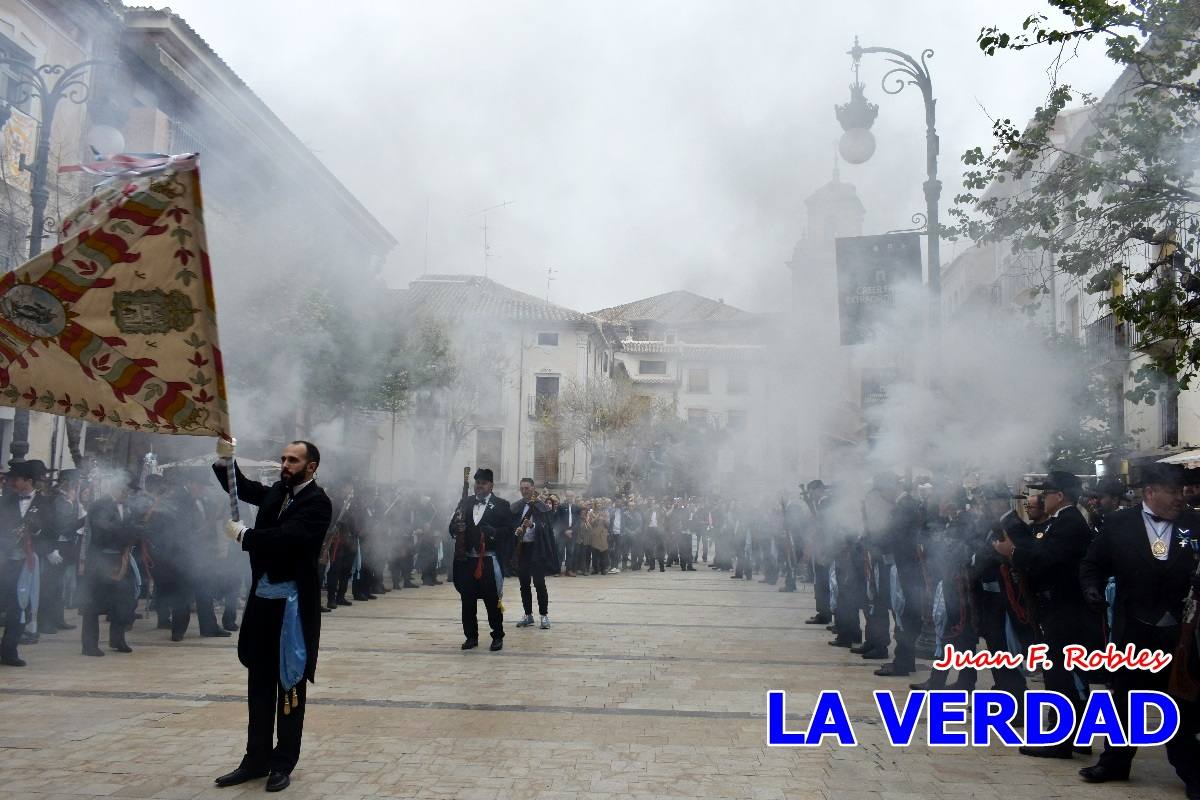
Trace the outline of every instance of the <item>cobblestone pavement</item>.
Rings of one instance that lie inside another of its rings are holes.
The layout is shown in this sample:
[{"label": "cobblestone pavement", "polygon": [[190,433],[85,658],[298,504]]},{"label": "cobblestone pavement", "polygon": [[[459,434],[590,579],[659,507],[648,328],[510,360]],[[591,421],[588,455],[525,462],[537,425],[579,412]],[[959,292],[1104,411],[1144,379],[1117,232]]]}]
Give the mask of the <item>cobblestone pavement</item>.
[{"label": "cobblestone pavement", "polygon": [[[877,687],[903,689],[909,680],[874,678],[876,665],[826,645],[827,631],[802,622],[814,610],[811,590],[786,595],[758,582],[735,581],[702,565],[695,571],[550,579],[552,630],[513,628],[519,603],[516,581],[507,582],[509,613],[505,650],[462,652],[457,597],[450,585],[397,592],[325,615],[318,685],[310,690],[303,754],[286,797],[407,797],[463,800],[669,798],[816,798],[834,800],[935,798],[1010,799],[1017,792],[1040,798],[1136,798],[1184,796],[1159,747],[1138,755],[1133,782],[1095,787],[1080,783],[1075,771],[1092,760],[1078,755],[1073,762],[1033,760],[999,746],[976,749],[893,749],[884,743],[870,694]],[[235,658],[234,639],[198,639],[193,629],[181,644],[142,619],[129,636],[135,653],[82,658],[77,630],[44,637],[41,644],[22,648],[28,668],[0,668],[0,798],[231,798],[261,795],[263,781],[225,790],[214,787],[211,778],[236,766],[244,745],[244,672]],[[808,716],[819,689],[838,688],[845,697],[862,746],[787,749],[766,747],[766,690],[788,689],[788,715]]]}]

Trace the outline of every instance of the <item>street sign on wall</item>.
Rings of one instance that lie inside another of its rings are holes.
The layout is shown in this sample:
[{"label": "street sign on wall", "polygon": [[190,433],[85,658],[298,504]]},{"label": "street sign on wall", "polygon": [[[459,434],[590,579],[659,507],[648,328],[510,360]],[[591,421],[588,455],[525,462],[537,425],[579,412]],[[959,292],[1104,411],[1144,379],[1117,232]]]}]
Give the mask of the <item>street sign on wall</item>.
[{"label": "street sign on wall", "polygon": [[898,233],[870,236],[837,238],[836,247],[841,344],[846,345],[860,344],[871,338],[871,332],[894,305],[896,288],[906,282],[920,283],[923,277],[919,233]]}]

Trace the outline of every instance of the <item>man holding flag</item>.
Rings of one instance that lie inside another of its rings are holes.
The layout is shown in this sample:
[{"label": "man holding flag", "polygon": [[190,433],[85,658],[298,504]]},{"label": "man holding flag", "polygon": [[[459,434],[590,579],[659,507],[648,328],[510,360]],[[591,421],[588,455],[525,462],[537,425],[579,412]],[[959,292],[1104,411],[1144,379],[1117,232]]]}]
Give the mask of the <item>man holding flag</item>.
[{"label": "man holding flag", "polygon": [[[218,787],[234,786],[267,775],[267,791],[286,789],[300,753],[304,715],[305,681],[314,681],[320,633],[320,587],[319,560],[325,534],[332,520],[332,502],[314,479],[321,460],[318,448],[310,442],[298,441],[286,445],[281,456],[280,480],[269,487],[245,477],[234,463],[237,497],[259,508],[253,529],[234,519],[226,524],[226,534],[249,554],[252,573],[251,587],[239,633],[238,656],[248,671],[248,733],[246,753],[237,769],[216,779]],[[223,487],[229,486],[228,465],[235,451],[232,443],[221,440],[218,446],[219,462],[213,467]],[[273,746],[273,728],[278,727],[278,744]]]},{"label": "man holding flag", "polygon": [[[300,751],[306,681],[314,678],[319,639],[318,556],[333,513],[327,495],[313,480],[321,458],[315,445],[301,440],[284,447],[279,481],[269,487],[244,478],[233,464],[228,405],[200,183],[198,154],[171,156],[116,155],[59,171],[83,171],[101,178],[88,200],[63,218],[56,245],[0,278],[0,405],[64,416],[131,432],[217,437],[223,462],[215,467],[225,486],[232,466],[231,517],[225,532],[250,555],[253,578],[239,641],[239,658],[249,671],[249,727],[246,754],[237,770],[216,780],[225,787],[266,775],[269,792],[286,788]],[[130,559],[120,537],[95,537],[83,574],[125,581],[126,569],[105,570],[105,555],[122,567]],[[5,563],[0,571],[0,610],[14,620],[12,580],[29,548],[11,535],[0,538]],[[237,521],[237,491],[259,510],[253,529]],[[114,532],[128,525],[119,497],[109,501]],[[117,618],[114,644],[127,651]],[[99,636],[91,625],[85,632],[91,642]],[[272,747],[277,717],[279,744]]]}]

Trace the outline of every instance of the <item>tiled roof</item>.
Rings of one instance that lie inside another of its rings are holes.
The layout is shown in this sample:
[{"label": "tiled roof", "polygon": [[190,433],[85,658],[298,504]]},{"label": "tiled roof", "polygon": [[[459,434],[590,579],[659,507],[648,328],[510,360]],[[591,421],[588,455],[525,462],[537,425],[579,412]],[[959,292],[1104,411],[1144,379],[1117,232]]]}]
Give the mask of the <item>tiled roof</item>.
[{"label": "tiled roof", "polygon": [[410,283],[408,290],[400,293],[401,304],[412,313],[429,315],[446,319],[469,317],[488,317],[496,319],[598,324],[593,317],[515,290],[484,277],[469,275],[426,275]]},{"label": "tiled roof", "polygon": [[719,322],[751,320],[754,314],[729,305],[722,300],[713,300],[685,290],[678,290],[625,304],[592,312],[592,316],[598,317],[606,322],[629,322],[639,320],[649,320],[665,324],[676,324],[714,321]]}]

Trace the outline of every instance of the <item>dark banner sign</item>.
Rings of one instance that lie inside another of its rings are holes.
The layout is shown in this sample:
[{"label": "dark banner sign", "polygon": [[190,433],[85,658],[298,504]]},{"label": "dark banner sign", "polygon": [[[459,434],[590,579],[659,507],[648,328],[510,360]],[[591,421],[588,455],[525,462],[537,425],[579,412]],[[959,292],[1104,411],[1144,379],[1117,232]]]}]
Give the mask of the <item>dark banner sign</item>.
[{"label": "dark banner sign", "polygon": [[919,284],[923,278],[919,233],[901,233],[872,236],[837,238],[836,245],[841,341],[843,345],[859,344],[867,340],[883,314],[893,307],[895,300],[895,287],[910,280]]}]

